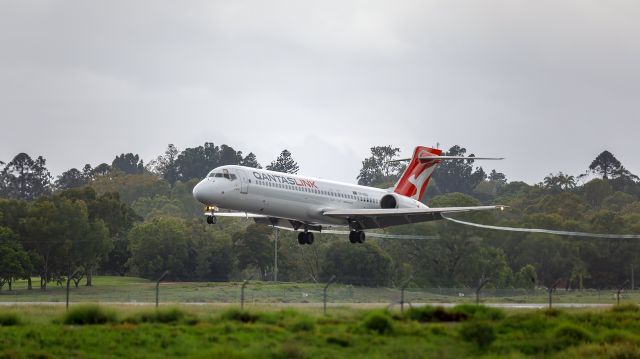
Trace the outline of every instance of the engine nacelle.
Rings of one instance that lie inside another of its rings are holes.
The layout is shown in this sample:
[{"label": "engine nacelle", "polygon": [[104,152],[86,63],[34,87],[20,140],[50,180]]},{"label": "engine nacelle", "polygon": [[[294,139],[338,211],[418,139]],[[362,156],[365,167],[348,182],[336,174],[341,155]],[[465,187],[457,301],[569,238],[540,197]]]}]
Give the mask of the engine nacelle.
[{"label": "engine nacelle", "polygon": [[390,193],[385,195],[381,198],[380,203],[381,208],[385,209],[402,208],[417,208],[421,206],[421,203],[405,196],[399,195],[395,193]]}]

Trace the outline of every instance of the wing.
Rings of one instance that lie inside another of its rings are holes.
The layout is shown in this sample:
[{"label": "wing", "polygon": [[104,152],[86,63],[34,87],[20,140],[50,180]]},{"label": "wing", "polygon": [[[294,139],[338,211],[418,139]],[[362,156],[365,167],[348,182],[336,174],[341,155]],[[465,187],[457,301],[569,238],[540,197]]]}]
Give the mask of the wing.
[{"label": "wing", "polygon": [[205,212],[204,215],[213,215],[217,217],[230,217],[235,218],[256,219],[265,219],[269,218],[268,216],[264,215],[245,212]]},{"label": "wing", "polygon": [[302,228],[306,225],[309,230],[318,232],[322,231],[348,227],[346,220],[344,225],[330,225],[315,223],[304,223],[297,220],[285,218],[269,216],[265,215],[245,212],[226,212],[208,211],[204,213],[206,216],[213,215],[216,217],[229,217],[236,218],[253,219],[255,222],[260,224],[278,227],[283,229],[294,230],[296,231]]},{"label": "wing", "polygon": [[411,208],[389,209],[350,209],[328,210],[322,213],[326,216],[345,219],[350,222],[356,221],[362,229],[381,228],[398,225],[416,223],[443,219],[442,214],[449,213],[456,213],[474,211],[497,210],[503,210],[506,206],[476,206],[474,207],[455,207],[433,208]]}]

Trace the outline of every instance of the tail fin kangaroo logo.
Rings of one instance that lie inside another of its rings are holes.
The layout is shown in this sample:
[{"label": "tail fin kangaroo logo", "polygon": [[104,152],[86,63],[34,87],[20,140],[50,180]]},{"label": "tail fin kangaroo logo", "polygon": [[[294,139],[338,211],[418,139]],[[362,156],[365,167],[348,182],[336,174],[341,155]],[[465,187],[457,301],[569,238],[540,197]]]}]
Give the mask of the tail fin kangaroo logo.
[{"label": "tail fin kangaroo logo", "polygon": [[414,199],[420,201],[423,196],[434,169],[441,162],[438,160],[420,162],[419,158],[427,157],[430,155],[440,155],[443,150],[420,146],[414,150],[414,153],[412,159],[396,185],[394,192]]}]

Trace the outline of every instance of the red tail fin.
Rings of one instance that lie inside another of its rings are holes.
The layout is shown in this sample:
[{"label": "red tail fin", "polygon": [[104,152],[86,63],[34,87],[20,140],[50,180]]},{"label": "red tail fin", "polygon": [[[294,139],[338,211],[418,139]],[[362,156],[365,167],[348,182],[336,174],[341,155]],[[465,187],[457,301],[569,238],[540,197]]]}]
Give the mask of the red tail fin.
[{"label": "red tail fin", "polygon": [[394,192],[420,201],[424,194],[429,181],[434,169],[440,162],[440,160],[425,160],[424,158],[432,155],[439,156],[442,152],[442,150],[421,146],[415,147],[415,149],[411,160],[395,187]]}]

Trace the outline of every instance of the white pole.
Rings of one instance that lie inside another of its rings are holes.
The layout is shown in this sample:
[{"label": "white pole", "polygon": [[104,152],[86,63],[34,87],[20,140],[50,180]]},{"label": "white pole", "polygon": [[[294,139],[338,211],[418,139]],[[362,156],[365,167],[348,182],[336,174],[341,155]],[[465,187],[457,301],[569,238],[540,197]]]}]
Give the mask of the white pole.
[{"label": "white pole", "polygon": [[276,227],[275,230],[274,251],[274,282],[277,282],[278,280],[278,244],[279,228]]}]

